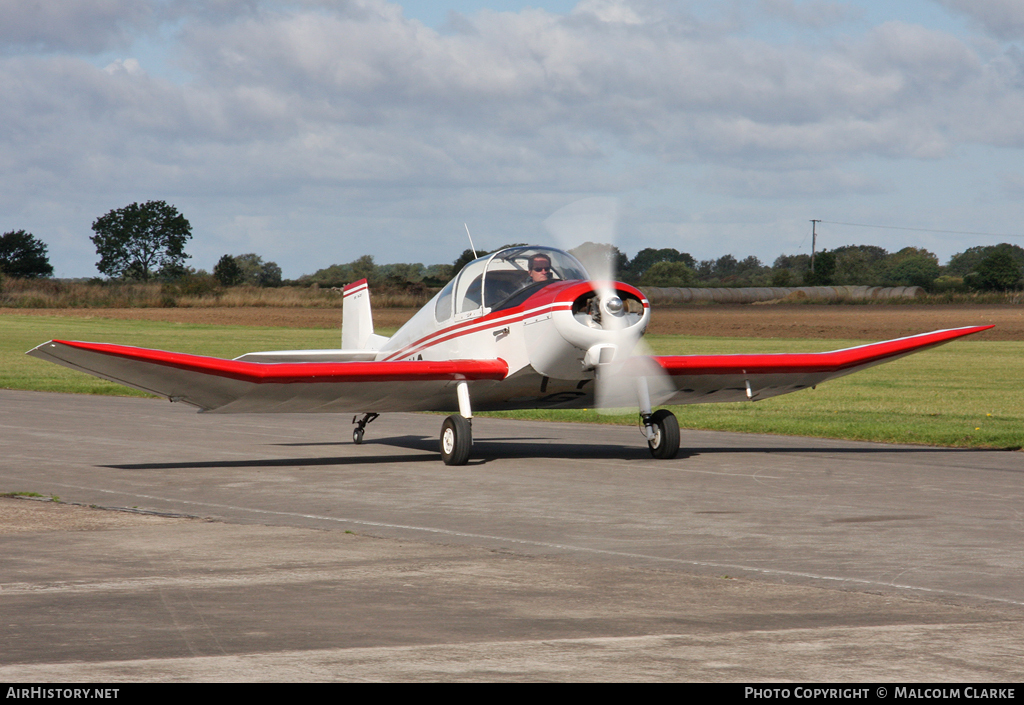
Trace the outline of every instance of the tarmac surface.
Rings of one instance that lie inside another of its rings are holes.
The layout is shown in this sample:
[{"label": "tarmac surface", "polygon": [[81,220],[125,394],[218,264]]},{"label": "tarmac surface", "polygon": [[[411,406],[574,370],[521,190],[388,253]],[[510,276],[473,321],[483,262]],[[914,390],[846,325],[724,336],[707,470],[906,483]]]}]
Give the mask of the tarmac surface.
[{"label": "tarmac surface", "polygon": [[[365,444],[351,444],[349,417],[312,415],[196,415],[189,407],[144,399],[0,391],[0,491],[58,495],[63,503],[0,498],[0,680],[11,682],[471,680],[884,681],[1021,681],[1024,667],[1024,454],[736,434],[682,431],[684,451],[673,461],[653,461],[636,428],[474,419],[474,453],[468,467],[448,468],[436,450],[442,415],[387,414],[369,426]],[[88,506],[145,510],[141,513],[92,509]]]}]

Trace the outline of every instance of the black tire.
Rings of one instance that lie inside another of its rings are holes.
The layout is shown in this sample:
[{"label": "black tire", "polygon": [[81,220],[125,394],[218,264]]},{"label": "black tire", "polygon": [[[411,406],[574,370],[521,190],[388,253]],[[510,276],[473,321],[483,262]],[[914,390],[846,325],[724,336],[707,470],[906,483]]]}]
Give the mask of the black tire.
[{"label": "black tire", "polygon": [[443,461],[447,465],[465,465],[468,461],[472,444],[472,428],[469,420],[460,415],[452,415],[447,418],[442,426],[440,438],[440,449]]},{"label": "black tire", "polygon": [[354,444],[360,444],[363,442],[364,432],[364,428],[357,428],[353,430],[352,438]]},{"label": "black tire", "polygon": [[655,429],[655,439],[649,442],[649,447],[653,456],[658,459],[672,459],[677,455],[680,445],[680,437],[678,421],[672,412],[662,409],[652,413],[651,421]]}]

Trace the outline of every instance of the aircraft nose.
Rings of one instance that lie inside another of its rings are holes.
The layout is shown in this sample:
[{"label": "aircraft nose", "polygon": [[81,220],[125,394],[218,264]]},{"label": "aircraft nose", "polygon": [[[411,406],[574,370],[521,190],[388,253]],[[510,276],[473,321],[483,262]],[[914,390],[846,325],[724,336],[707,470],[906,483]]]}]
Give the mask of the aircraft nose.
[{"label": "aircraft nose", "polygon": [[646,309],[637,295],[623,294],[613,289],[607,292],[598,286],[591,291],[576,298],[572,307],[572,315],[578,323],[592,330],[620,331],[637,325],[646,318]]},{"label": "aircraft nose", "polygon": [[546,376],[564,379],[589,378],[599,368],[619,362],[631,354],[645,331],[649,317],[649,308],[641,292],[626,284],[614,282],[607,283],[581,282],[567,289],[566,294],[551,313],[524,326],[527,347],[533,368]]}]

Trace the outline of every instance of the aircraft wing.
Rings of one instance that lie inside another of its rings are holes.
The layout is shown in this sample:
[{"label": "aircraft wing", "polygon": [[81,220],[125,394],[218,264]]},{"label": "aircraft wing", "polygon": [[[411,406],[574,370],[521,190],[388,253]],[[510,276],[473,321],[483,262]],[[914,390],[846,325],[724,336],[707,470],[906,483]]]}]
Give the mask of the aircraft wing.
[{"label": "aircraft wing", "polygon": [[380,362],[373,361],[273,363],[223,359],[110,344],[53,340],[34,348],[27,354],[160,396],[194,405],[202,410],[223,413],[270,412],[370,412],[458,409],[456,386],[459,381],[470,381],[475,385],[496,384],[508,375],[508,365],[501,359]]},{"label": "aircraft wing", "polygon": [[[651,358],[667,375],[660,375],[661,379],[652,382],[651,396],[655,405],[760,400],[810,387],[873,366],[946,343],[958,338],[988,329],[993,326],[975,326],[932,332],[829,352],[744,355],[655,356]],[[647,377],[650,369],[648,361],[647,372],[639,372]]]}]

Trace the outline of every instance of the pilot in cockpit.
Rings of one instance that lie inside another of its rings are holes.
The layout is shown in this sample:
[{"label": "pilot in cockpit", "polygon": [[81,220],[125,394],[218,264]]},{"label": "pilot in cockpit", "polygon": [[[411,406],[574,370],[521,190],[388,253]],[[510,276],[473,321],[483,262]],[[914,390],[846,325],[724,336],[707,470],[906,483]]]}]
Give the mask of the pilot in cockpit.
[{"label": "pilot in cockpit", "polygon": [[541,254],[537,254],[530,258],[529,276],[532,283],[536,283],[549,281],[553,279],[553,273],[550,259],[547,255]]}]

